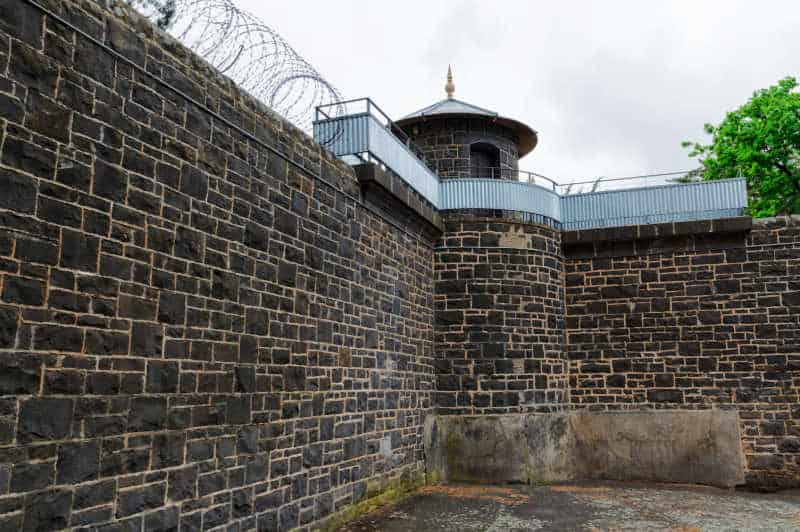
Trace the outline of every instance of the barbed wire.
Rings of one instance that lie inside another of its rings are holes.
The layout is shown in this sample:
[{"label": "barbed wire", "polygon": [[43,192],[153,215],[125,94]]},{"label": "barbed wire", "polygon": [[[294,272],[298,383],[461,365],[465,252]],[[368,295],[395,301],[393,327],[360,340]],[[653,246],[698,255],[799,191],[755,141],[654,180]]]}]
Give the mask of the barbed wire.
[{"label": "barbed wire", "polygon": [[341,103],[342,98],[338,90],[273,29],[251,14],[237,7],[232,0],[127,0],[150,19],[270,108],[306,132],[310,132],[316,106]]}]

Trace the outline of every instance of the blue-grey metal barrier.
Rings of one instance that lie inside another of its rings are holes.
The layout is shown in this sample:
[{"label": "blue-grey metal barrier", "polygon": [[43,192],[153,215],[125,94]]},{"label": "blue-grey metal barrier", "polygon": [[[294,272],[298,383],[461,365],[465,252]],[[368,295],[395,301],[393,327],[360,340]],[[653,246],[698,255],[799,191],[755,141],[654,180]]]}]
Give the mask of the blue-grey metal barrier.
[{"label": "blue-grey metal barrier", "polygon": [[561,196],[561,221],[565,229],[583,229],[693,220],[737,216],[742,214],[747,205],[746,179],[740,178],[692,183],[664,185],[614,191],[607,191]]},{"label": "blue-grey metal barrier", "polygon": [[560,202],[561,198],[557,193],[539,186],[515,181],[484,178],[461,178],[441,180],[440,210],[472,209],[503,210],[525,212],[538,214],[557,221],[561,220],[560,209]]},{"label": "blue-grey metal barrier", "polygon": [[366,161],[375,160],[387,167],[432,204],[438,207],[440,189],[438,177],[415,152],[408,138],[404,143],[397,135],[397,128],[379,108],[368,98],[344,103],[357,103],[365,106],[366,111],[337,117],[330,117],[319,108],[317,119],[314,123],[314,138],[338,157],[356,156]]},{"label": "blue-grey metal barrier", "polygon": [[[746,178],[661,185],[565,195],[540,186],[511,179],[469,178],[440,179],[426,164],[409,138],[368,98],[335,104],[340,107],[355,103],[363,107],[359,111],[332,117],[319,107],[314,125],[314,138],[334,154],[348,161],[375,161],[387,167],[439,210],[497,210],[521,212],[569,230],[718,218],[742,215],[747,205]],[[530,174],[553,188],[560,186],[547,177]]]}]

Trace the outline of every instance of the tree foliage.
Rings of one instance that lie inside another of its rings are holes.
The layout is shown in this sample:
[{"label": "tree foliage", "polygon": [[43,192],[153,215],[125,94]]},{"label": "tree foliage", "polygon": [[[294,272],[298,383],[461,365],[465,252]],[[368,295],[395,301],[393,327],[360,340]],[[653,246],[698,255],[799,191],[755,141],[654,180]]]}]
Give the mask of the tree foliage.
[{"label": "tree foliage", "polygon": [[700,158],[702,179],[711,180],[745,176],[748,184],[750,214],[757,217],[773,216],[783,214],[800,213],[800,94],[797,90],[798,84],[795,78],[787,77],[771,87],[756,91],[748,102],[735,111],[729,112],[718,126],[705,124],[704,131],[712,136],[710,144],[684,142],[683,146],[691,149],[689,156]]}]

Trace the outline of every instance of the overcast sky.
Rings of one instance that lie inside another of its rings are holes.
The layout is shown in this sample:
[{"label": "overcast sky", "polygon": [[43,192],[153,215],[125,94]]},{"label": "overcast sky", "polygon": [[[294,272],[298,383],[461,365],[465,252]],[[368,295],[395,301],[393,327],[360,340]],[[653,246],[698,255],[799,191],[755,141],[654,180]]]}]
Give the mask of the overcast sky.
[{"label": "overcast sky", "polygon": [[348,98],[371,96],[394,120],[443,98],[447,64],[453,64],[456,97],[531,125],[539,134],[539,146],[519,163],[521,168],[569,181],[579,178],[610,177],[688,169],[696,166],[679,143],[683,140],[703,140],[702,123],[719,121],[725,113],[745,102],[755,89],[767,86],[788,75],[800,76],[800,1],[608,1],[586,2],[554,1],[404,0],[398,3],[381,0],[288,1],[236,0],[276,30]]}]

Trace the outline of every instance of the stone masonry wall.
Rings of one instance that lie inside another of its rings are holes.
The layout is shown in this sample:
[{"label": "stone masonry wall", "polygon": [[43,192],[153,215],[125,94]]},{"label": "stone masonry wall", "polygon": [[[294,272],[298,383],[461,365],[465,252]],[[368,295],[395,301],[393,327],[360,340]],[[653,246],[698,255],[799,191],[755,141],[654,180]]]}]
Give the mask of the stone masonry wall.
[{"label": "stone masonry wall", "polygon": [[445,232],[436,250],[435,291],[436,324],[435,331],[437,385],[433,400],[437,412],[444,414],[479,414],[548,411],[562,407],[566,399],[567,365],[563,357],[564,329],[563,311],[563,263],[560,251],[560,231],[545,226],[491,219],[477,220],[450,219],[445,221]]},{"label": "stone masonry wall", "polygon": [[565,233],[567,355],[569,359],[570,399],[574,408],[605,410],[650,408],[661,409],[738,409],[746,467],[746,483],[752,486],[800,486],[800,219],[754,220],[751,232],[749,219],[700,222]]},{"label": "stone masonry wall", "polygon": [[[0,0],[0,467],[0,530],[49,530],[90,527],[94,530],[302,530],[400,477],[410,481],[422,470],[422,428],[433,385],[432,242],[386,222],[360,201],[353,171],[207,67],[202,61],[119,5],[112,11],[91,0],[38,0],[68,22],[67,26],[23,0]],[[119,58],[69,26],[75,26],[124,57]],[[171,84],[181,95],[152,78]]]},{"label": "stone masonry wall", "polygon": [[[444,179],[462,177],[490,177],[517,180],[518,158],[516,135],[508,129],[493,123],[489,120],[458,118],[431,118],[408,126],[404,126],[405,131],[422,151],[431,167]],[[470,145],[476,142],[489,142],[499,149],[500,175],[474,175],[470,165]]]}]

